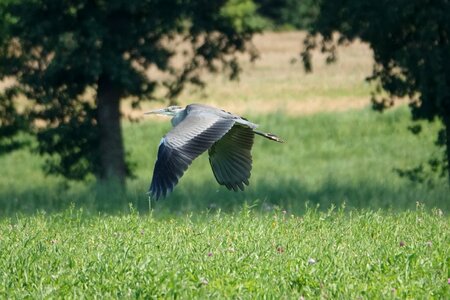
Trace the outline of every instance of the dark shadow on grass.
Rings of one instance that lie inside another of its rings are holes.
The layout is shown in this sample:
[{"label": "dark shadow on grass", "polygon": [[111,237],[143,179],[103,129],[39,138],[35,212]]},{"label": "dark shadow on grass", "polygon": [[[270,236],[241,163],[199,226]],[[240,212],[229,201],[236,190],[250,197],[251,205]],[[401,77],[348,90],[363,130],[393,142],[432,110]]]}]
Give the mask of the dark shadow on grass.
[{"label": "dark shadow on grass", "polygon": [[[417,202],[424,204],[426,208],[439,208],[446,213],[450,211],[449,191],[448,187],[440,187],[432,190],[426,187],[406,184],[400,187],[391,187],[385,184],[376,184],[372,182],[361,182],[353,184],[344,185],[332,180],[328,180],[318,188],[312,189],[298,181],[290,180],[280,180],[275,184],[270,181],[261,180],[255,182],[244,192],[231,192],[215,184],[195,185],[184,184],[177,188],[174,193],[166,199],[151,203],[155,214],[164,215],[183,215],[187,213],[221,210],[227,212],[238,210],[245,204],[254,205],[256,210],[267,211],[277,208],[296,214],[301,214],[308,205],[324,210],[329,209],[332,205],[340,207],[344,205],[348,209],[355,209],[388,210],[399,211],[415,208]],[[62,211],[72,206],[85,209],[90,214],[104,213],[109,214],[129,213],[130,206],[141,213],[147,213],[149,209],[148,198],[146,194],[147,185],[141,182],[131,183],[127,191],[123,192],[111,185],[90,184],[78,189],[71,188],[66,184],[62,184],[52,187],[35,187],[20,192],[9,190],[0,190],[0,216],[13,216],[17,214],[33,214],[39,211],[54,212]]]},{"label": "dark shadow on grass", "polygon": [[276,207],[294,213],[302,213],[308,205],[324,210],[329,209],[332,205],[340,207],[344,205],[349,209],[355,209],[390,210],[397,211],[415,209],[418,201],[428,208],[439,208],[446,212],[450,211],[450,204],[448,200],[449,188],[443,187],[435,190],[431,190],[424,186],[417,186],[406,184],[401,187],[391,187],[370,182],[362,182],[355,184],[344,185],[332,180],[328,180],[317,189],[313,189],[294,180],[284,180],[274,184],[270,181],[262,181],[256,182],[255,186],[244,192],[230,192],[223,188],[203,186],[191,186],[189,190],[177,191],[170,199],[156,203],[156,209],[173,212],[182,211],[193,211],[209,209],[219,209],[227,211],[242,207],[243,203],[253,204],[262,211],[270,210]]}]

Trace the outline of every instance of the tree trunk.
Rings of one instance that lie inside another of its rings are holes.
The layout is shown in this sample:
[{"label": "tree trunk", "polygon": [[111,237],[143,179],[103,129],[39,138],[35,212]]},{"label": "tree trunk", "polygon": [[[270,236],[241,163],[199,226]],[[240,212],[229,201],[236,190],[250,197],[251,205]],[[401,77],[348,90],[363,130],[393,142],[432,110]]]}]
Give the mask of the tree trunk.
[{"label": "tree trunk", "polygon": [[126,168],[124,153],[124,148],[121,128],[120,111],[120,106],[121,90],[115,86],[107,77],[103,75],[99,79],[98,83],[97,98],[98,121],[99,131],[99,151],[101,167],[99,176],[101,180],[112,180],[117,181],[123,187],[125,186]]}]

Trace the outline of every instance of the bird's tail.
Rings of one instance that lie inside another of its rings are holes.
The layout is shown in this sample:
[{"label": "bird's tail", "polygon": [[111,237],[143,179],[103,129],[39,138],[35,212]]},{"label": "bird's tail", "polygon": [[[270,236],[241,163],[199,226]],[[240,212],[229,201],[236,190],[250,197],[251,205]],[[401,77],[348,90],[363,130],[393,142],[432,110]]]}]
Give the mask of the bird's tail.
[{"label": "bird's tail", "polygon": [[281,143],[284,143],[284,140],[283,140],[279,137],[271,133],[267,133],[255,130],[253,130],[254,133],[264,137],[271,140]]}]

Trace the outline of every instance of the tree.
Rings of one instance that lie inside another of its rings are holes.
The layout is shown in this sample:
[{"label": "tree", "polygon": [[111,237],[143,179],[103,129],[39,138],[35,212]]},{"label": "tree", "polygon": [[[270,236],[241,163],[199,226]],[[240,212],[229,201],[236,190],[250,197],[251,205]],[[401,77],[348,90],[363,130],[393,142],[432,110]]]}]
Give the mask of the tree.
[{"label": "tree", "polygon": [[[22,144],[13,138],[17,135],[17,134],[26,127],[25,124],[25,120],[18,114],[15,103],[12,99],[15,91],[12,89],[0,96],[0,155],[16,149]],[[9,38],[9,27],[13,22],[13,18],[7,13],[6,8],[8,4],[12,3],[13,0],[5,0],[0,3],[0,47],[1,49]]]},{"label": "tree", "polygon": [[[123,184],[126,176],[130,171],[126,161],[121,129],[120,102],[125,97],[133,96],[133,106],[138,107],[142,100],[153,100],[156,88],[164,86],[170,99],[178,95],[186,83],[202,84],[198,70],[204,68],[210,71],[227,70],[233,78],[239,70],[235,53],[249,51],[253,58],[256,54],[249,43],[253,33],[258,30],[258,21],[254,16],[255,7],[251,0],[244,1],[208,0],[75,0],[16,0],[3,6],[0,15],[8,15],[12,20],[0,46],[0,80],[8,76],[15,78],[16,84],[1,95],[2,106],[11,108],[16,95],[23,94],[28,100],[24,111],[18,115],[30,121],[37,136],[39,153],[49,155],[47,172],[58,173],[72,179],[81,179],[91,172],[101,179],[114,178]],[[165,74],[163,81],[146,75],[150,67]],[[18,114],[16,109],[4,114],[0,108],[0,118],[2,122]],[[172,59],[177,54],[184,58],[181,66],[172,63]],[[18,128],[18,124],[11,124],[12,129]],[[185,49],[180,54],[176,47]]]},{"label": "tree", "polygon": [[318,13],[318,1],[314,0],[254,0],[258,6],[258,12],[263,16],[271,20],[276,27],[284,27],[286,26],[299,29],[304,29],[309,28],[309,24],[315,19]]},{"label": "tree", "polygon": [[[413,0],[370,0],[366,1],[322,0],[320,4],[320,14],[313,24],[308,36],[304,41],[305,49],[302,54],[306,70],[311,70],[311,50],[320,46],[322,51],[328,53],[328,61],[334,61],[336,57],[336,47],[358,38],[370,45],[373,50],[375,62],[373,69],[373,74],[368,78],[378,84],[377,92],[386,91],[390,97],[382,97],[380,93],[375,93],[372,102],[375,109],[382,110],[393,105],[396,98],[408,96],[413,119],[439,120],[443,123],[443,128],[438,137],[438,144],[445,146],[446,154],[442,161],[443,170],[447,170],[450,184],[450,43],[450,0],[431,0],[427,1]],[[413,131],[418,132],[419,127],[414,127]]]}]

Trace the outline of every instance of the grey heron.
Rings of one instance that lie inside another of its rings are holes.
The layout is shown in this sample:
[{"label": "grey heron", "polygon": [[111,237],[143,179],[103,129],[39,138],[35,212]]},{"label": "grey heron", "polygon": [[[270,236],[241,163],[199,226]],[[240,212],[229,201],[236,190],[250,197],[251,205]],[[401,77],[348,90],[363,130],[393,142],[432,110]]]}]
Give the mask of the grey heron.
[{"label": "grey heron", "polygon": [[170,106],[166,108],[151,111],[144,113],[172,116],[171,122],[174,127],[161,139],[154,168],[152,181],[149,190],[150,197],[156,200],[166,197],[173,189],[194,159],[207,150],[209,154],[209,161],[214,175],[218,183],[233,191],[244,190],[244,184],[248,185],[252,167],[252,158],[251,151],[255,134],[259,135],[276,142],[283,142],[280,138],[273,134],[256,130],[257,125],[239,116],[214,107],[200,104],[189,104],[185,108],[178,106]]}]

